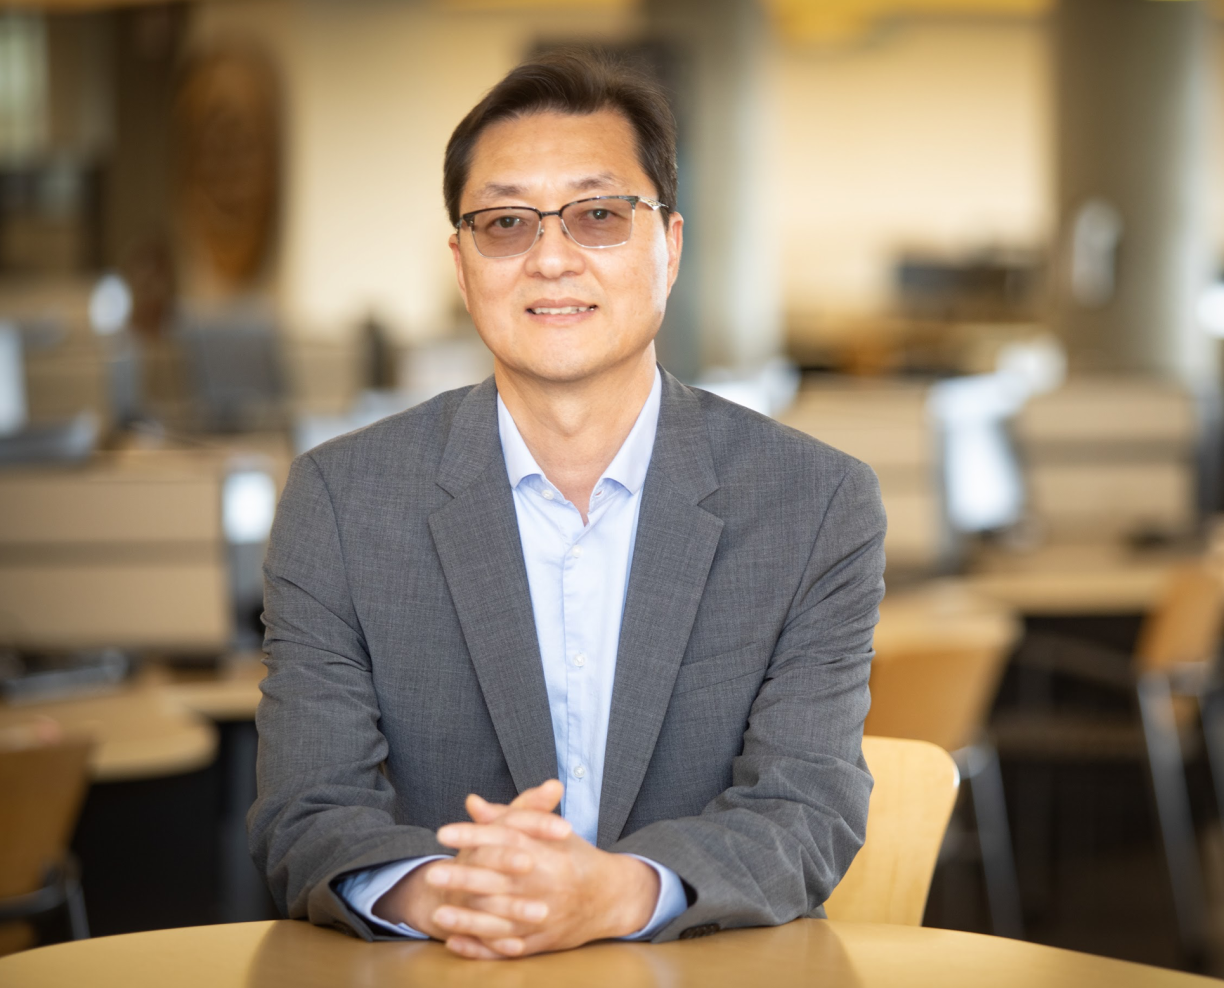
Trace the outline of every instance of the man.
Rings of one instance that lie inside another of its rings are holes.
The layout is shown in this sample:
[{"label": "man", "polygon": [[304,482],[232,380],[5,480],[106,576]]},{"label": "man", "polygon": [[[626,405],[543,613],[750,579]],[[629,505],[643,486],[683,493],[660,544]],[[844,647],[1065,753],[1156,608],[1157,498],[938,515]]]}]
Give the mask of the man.
[{"label": "man", "polygon": [[[266,565],[267,676],[260,712],[259,796],[249,815],[252,850],[283,910],[372,939],[430,935],[469,958],[513,957],[615,937],[670,939],[818,914],[863,840],[871,781],[860,752],[873,631],[882,590],[884,520],[874,474],[860,462],[747,410],[681,384],[656,366],[654,344],[681,255],[683,220],[676,210],[674,122],[658,89],[597,58],[567,53],[516,68],[458,126],[446,152],[444,184],[458,284],[475,325],[496,359],[494,376],[319,447],[295,461],[277,516]],[[766,208],[745,200],[726,209]]]}]

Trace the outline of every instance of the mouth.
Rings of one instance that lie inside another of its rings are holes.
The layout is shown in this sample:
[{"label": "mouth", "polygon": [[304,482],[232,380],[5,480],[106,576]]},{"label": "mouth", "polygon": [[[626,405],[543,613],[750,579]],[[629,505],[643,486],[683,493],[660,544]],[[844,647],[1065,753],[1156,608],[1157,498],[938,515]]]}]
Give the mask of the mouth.
[{"label": "mouth", "polygon": [[528,306],[527,311],[534,315],[544,315],[549,316],[562,315],[575,315],[597,310],[597,305],[541,306]]}]

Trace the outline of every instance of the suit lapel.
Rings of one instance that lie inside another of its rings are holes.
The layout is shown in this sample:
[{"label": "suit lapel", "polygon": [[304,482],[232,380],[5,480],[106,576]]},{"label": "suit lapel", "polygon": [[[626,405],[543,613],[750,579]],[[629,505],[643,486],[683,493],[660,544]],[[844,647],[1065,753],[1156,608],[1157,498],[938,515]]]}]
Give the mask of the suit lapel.
[{"label": "suit lapel", "polygon": [[618,840],[641,785],[661,727],[722,530],[723,520],[699,507],[699,502],[718,488],[709,441],[696,395],[664,372],[664,389],[656,442],[643,492],[631,572],[622,621],[608,731],[597,843],[604,848]]},{"label": "suit lapel", "polygon": [[515,785],[521,791],[556,775],[556,756],[549,708],[515,510],[497,432],[495,387],[491,378],[470,391],[456,412],[439,470],[438,483],[455,498],[432,514],[428,522],[484,698]]}]

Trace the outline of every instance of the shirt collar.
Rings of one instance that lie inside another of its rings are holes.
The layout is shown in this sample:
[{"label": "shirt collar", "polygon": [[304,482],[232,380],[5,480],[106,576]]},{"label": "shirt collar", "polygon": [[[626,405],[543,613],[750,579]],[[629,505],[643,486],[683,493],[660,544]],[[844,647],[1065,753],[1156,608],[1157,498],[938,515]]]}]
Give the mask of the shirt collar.
[{"label": "shirt collar", "polygon": [[[661,401],[661,374],[656,366],[651,390],[629,434],[600,479],[612,479],[632,493],[637,493],[644,484],[655,442]],[[543,472],[528,449],[513,419],[499,394],[497,400],[499,434],[509,481],[512,488],[516,488],[524,478],[534,475],[545,477]]]}]

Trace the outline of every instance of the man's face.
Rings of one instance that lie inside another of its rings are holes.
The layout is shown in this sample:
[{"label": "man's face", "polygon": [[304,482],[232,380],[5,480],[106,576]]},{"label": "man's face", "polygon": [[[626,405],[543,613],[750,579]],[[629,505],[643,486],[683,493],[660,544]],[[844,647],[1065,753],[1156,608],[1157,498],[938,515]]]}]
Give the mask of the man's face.
[{"label": "man's face", "polygon": [[[677,273],[682,241],[682,218],[674,212],[665,228],[663,214],[639,202],[630,241],[620,246],[594,250],[580,246],[562,231],[558,216],[546,217],[541,237],[527,253],[507,258],[485,258],[477,250],[467,225],[450,239],[460,290],[481,338],[504,368],[545,381],[568,382],[589,379],[642,355],[652,343],[662,321],[666,300]],[[576,200],[601,195],[635,195],[655,198],[658,193],[637,160],[635,134],[627,118],[613,110],[584,115],[543,112],[495,123],[482,132],[474,148],[459,211],[463,213],[494,206],[529,206],[549,212]],[[538,310],[577,307],[580,312],[551,315]]]}]

